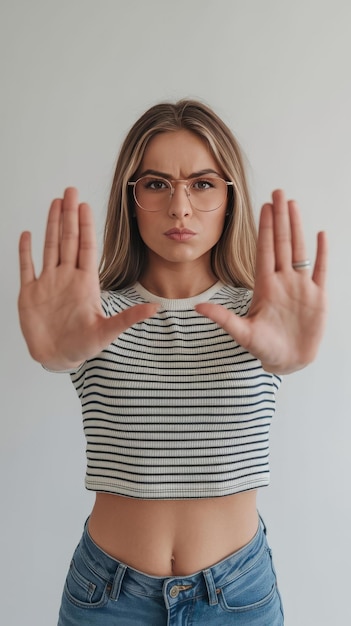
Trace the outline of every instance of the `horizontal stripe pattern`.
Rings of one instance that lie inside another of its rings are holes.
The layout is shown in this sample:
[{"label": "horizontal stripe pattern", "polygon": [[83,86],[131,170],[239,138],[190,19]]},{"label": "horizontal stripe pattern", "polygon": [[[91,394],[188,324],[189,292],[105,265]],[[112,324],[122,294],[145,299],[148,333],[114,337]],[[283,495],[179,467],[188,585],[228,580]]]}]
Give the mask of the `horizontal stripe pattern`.
[{"label": "horizontal stripe pattern", "polygon": [[[177,499],[217,497],[263,486],[269,484],[269,429],[275,406],[275,395],[280,383],[280,378],[263,370],[260,363],[214,323],[196,313],[193,306],[200,301],[209,301],[221,304],[241,316],[246,314],[250,303],[251,291],[218,284],[203,295],[185,300],[160,300],[161,308],[155,316],[129,328],[95,358],[89,360],[71,376],[82,405],[87,459],[86,487],[91,490],[108,492],[131,497],[157,499]],[[138,284],[131,288],[102,294],[102,305],[106,315],[111,316],[135,304],[156,299]]]}]

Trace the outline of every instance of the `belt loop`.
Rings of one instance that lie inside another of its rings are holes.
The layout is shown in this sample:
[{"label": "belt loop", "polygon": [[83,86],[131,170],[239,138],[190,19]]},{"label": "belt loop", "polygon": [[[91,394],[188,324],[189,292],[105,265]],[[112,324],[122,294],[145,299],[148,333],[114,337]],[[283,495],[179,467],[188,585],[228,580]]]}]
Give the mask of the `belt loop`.
[{"label": "belt loop", "polygon": [[121,563],[118,566],[112,585],[109,598],[114,601],[118,600],[123,580],[127,567],[127,566]]},{"label": "belt loop", "polygon": [[209,606],[213,606],[218,604],[218,598],[214,581],[212,573],[210,569],[206,569],[208,570],[203,570],[203,574],[204,576],[208,594],[209,602]]}]

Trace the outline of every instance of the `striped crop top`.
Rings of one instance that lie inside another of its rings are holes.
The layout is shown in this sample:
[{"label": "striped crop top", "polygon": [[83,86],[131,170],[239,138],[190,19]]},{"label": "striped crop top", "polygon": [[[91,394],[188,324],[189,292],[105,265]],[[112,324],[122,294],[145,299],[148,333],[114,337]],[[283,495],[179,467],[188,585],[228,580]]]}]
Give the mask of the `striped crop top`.
[{"label": "striped crop top", "polygon": [[87,459],[86,489],[144,499],[188,499],[217,497],[265,486],[269,483],[269,428],[275,408],[275,395],[280,383],[280,378],[263,370],[259,361],[239,345],[220,327],[194,310],[194,304],[206,301],[219,303],[241,316],[247,314],[252,292],[245,289],[226,286],[219,282],[210,289],[194,298],[179,300],[158,299],[139,284],[119,291],[102,293],[102,303],[106,316],[111,316],[137,303],[157,300],[162,306],[154,317],[136,324],[123,333],[103,351],[83,364],[71,377],[82,405]]}]

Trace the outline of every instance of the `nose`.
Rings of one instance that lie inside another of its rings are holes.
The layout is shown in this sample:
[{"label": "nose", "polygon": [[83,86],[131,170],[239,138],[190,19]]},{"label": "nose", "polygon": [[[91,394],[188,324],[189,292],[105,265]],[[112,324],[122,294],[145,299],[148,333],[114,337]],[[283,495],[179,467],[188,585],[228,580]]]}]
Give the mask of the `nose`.
[{"label": "nose", "polygon": [[170,202],[168,210],[169,215],[172,217],[180,218],[188,216],[192,214],[192,209],[189,198],[189,194],[188,190],[184,184],[180,183],[176,183],[174,187],[171,195]]}]

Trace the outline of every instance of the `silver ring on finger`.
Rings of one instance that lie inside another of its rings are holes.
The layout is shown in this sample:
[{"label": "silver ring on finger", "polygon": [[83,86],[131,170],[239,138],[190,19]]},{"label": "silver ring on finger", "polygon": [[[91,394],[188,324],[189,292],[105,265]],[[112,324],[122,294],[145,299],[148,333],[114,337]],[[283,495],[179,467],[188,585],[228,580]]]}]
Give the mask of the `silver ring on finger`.
[{"label": "silver ring on finger", "polygon": [[301,270],[305,270],[310,269],[311,265],[311,263],[309,259],[305,259],[307,260],[304,260],[293,263],[292,264],[293,269],[296,270],[300,271]]}]

